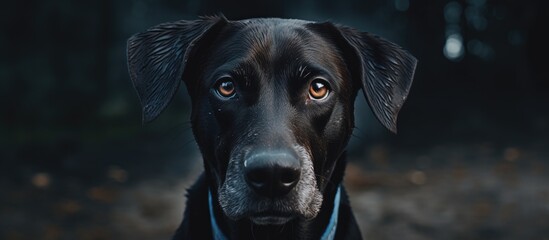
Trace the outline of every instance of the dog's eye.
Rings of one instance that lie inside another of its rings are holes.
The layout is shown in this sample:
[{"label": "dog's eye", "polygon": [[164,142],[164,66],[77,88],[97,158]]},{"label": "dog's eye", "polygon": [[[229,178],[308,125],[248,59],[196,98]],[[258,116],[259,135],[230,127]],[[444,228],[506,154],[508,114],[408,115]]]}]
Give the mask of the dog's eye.
[{"label": "dog's eye", "polygon": [[329,86],[326,80],[319,78],[317,78],[311,82],[309,89],[309,96],[310,98],[315,100],[319,100],[323,99],[327,97],[330,91]]},{"label": "dog's eye", "polygon": [[235,88],[234,82],[233,82],[232,78],[228,77],[224,77],[218,81],[216,89],[217,93],[221,96],[227,98],[234,96],[236,91]]}]

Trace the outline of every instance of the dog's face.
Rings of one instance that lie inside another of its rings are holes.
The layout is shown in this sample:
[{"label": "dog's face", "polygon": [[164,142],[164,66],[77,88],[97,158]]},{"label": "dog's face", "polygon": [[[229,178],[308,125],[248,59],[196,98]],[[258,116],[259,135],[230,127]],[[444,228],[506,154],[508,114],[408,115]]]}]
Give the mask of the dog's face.
[{"label": "dog's face", "polygon": [[145,122],[154,119],[170,100],[181,80],[185,81],[192,100],[192,126],[195,137],[203,155],[211,189],[227,217],[236,220],[246,218],[257,224],[283,224],[295,218],[309,219],[316,216],[320,208],[325,188],[330,182],[332,172],[350,137],[353,127],[353,103],[358,90],[363,89],[372,109],[380,121],[391,130],[396,130],[396,116],[407,95],[415,66],[415,59],[397,46],[375,36],[327,23],[316,23],[297,20],[269,19],[258,19],[230,22],[220,16],[196,21],[183,21],[161,25],[130,38],[128,52],[130,73],[143,105]]},{"label": "dog's face", "polygon": [[[321,191],[329,178],[334,163],[349,138],[353,124],[352,106],[356,90],[344,61],[333,44],[307,28],[303,22],[279,20],[253,20],[226,27],[212,43],[209,50],[201,52],[205,55],[195,64],[204,70],[196,74],[195,81],[188,83],[188,88],[194,92],[192,122],[195,136],[211,170],[215,172],[219,201],[226,215],[234,219],[249,217],[256,223],[282,223],[293,216],[314,217],[318,211],[322,200]],[[281,165],[271,177],[268,169],[262,169],[265,164]],[[262,180],[261,178],[288,178],[284,180]],[[258,169],[247,172],[253,163]],[[279,186],[286,183],[289,187]]]}]

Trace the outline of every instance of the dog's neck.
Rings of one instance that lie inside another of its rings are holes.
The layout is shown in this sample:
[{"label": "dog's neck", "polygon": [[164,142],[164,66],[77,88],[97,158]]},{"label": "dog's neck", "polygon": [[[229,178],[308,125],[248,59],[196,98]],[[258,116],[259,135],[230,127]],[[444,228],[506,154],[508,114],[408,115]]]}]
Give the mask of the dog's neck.
[{"label": "dog's neck", "polygon": [[216,224],[220,235],[229,239],[320,239],[327,231],[331,231],[329,227],[334,211],[334,203],[340,200],[336,198],[341,184],[346,163],[345,154],[344,152],[337,161],[330,180],[324,188],[323,195],[323,202],[320,210],[317,216],[312,219],[305,219],[297,218],[282,226],[264,226],[256,225],[246,219],[235,221],[228,218],[224,215],[217,201],[212,201],[210,213]]}]

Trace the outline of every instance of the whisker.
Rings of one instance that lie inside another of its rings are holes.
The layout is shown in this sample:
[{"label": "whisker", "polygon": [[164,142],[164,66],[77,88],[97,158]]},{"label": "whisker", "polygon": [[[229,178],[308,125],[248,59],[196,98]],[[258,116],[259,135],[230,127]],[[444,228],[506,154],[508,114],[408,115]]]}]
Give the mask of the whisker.
[{"label": "whisker", "polygon": [[333,187],[336,185],[331,181],[327,177],[317,174],[314,175],[322,179],[326,184],[327,186],[329,183],[331,187]]},{"label": "whisker", "polygon": [[253,239],[257,239],[256,238],[254,230],[254,225],[252,222],[250,225],[252,236]]},{"label": "whisker", "polygon": [[281,227],[279,232],[282,233],[286,225],[286,223],[281,226],[283,227]]}]

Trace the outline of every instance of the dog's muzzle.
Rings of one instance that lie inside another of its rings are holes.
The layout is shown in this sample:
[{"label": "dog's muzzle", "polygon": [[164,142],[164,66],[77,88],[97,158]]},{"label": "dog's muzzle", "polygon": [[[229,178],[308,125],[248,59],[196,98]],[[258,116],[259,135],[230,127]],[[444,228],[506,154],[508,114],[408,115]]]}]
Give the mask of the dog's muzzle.
[{"label": "dog's muzzle", "polygon": [[317,186],[311,155],[304,147],[296,145],[291,147],[280,147],[274,148],[270,147],[240,148],[234,151],[229,161],[225,180],[219,189],[218,201],[226,216],[234,220],[246,218],[259,225],[281,225],[297,217],[308,219],[315,217],[320,208],[323,197]]}]

